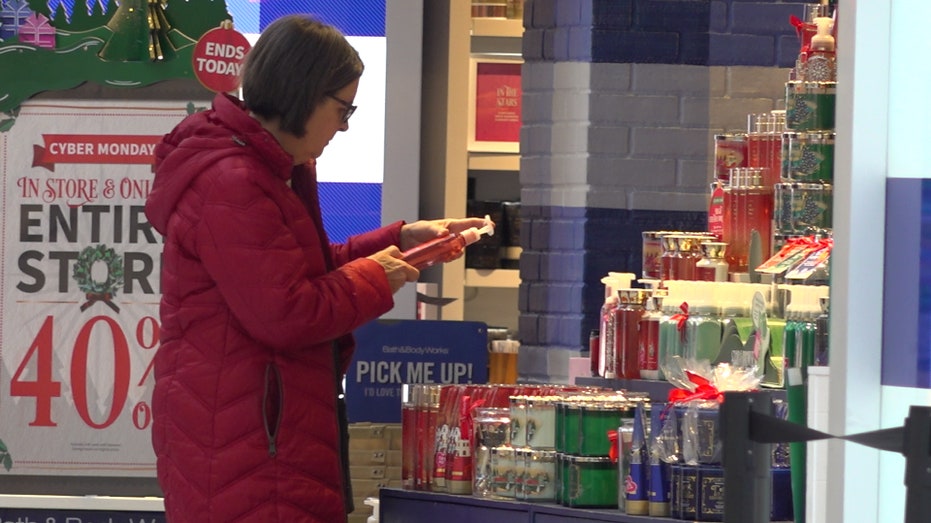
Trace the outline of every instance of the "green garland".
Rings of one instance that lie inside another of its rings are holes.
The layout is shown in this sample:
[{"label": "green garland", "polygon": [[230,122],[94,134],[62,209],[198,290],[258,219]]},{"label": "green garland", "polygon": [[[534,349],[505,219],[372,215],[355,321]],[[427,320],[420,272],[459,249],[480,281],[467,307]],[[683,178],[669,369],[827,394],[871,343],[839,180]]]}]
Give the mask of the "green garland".
[{"label": "green garland", "polygon": [[[104,245],[84,247],[75,263],[72,276],[77,283],[80,290],[87,294],[103,294],[107,293],[114,295],[116,290],[122,285],[123,277],[123,260],[114,250]],[[95,281],[91,274],[93,264],[99,261],[104,262],[107,266],[107,279],[103,282]]]},{"label": "green garland", "polygon": [[0,463],[7,472],[11,470],[13,463],[11,455],[8,449],[1,439],[0,441]]}]

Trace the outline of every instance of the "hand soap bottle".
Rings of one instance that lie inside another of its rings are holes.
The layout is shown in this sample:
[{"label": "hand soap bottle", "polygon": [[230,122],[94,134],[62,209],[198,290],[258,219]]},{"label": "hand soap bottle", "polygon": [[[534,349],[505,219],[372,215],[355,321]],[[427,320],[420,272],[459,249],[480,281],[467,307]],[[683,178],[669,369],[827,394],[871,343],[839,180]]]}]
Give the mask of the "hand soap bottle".
[{"label": "hand soap bottle", "polygon": [[459,233],[454,233],[431,240],[402,253],[402,260],[419,269],[423,269],[439,263],[444,263],[458,257],[468,245],[475,243],[485,234],[492,236],[494,232],[494,225],[491,221],[490,216],[486,215],[484,227],[479,228],[473,227]]},{"label": "hand soap bottle", "polygon": [[833,26],[833,19],[826,17],[818,17],[814,19],[817,28],[817,34],[812,37],[806,67],[806,81],[815,82],[836,82],[836,67],[835,40],[831,33]]}]

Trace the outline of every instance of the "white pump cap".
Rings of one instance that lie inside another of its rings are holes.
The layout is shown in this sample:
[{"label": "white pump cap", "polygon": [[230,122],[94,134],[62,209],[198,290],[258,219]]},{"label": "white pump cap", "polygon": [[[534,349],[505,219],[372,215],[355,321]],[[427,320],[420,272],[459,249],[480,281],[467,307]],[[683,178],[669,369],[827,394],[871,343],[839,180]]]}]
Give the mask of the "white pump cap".
[{"label": "white pump cap", "polygon": [[689,314],[696,314],[717,315],[720,311],[718,300],[719,294],[717,282],[697,281],[689,281],[686,285],[686,300],[689,305]]},{"label": "white pump cap", "polygon": [[680,307],[683,302],[687,302],[686,286],[687,282],[684,280],[669,280],[664,283],[667,290],[667,294],[662,303],[662,310],[664,314],[675,314],[680,312]]},{"label": "white pump cap", "polygon": [[793,285],[783,285],[782,288],[790,292],[790,301],[785,310],[785,316],[787,320],[815,320],[821,313],[820,298],[829,296],[829,286]]},{"label": "white pump cap", "polygon": [[813,21],[817,26],[817,34],[812,36],[810,46],[811,50],[816,50],[832,52],[835,50],[835,40],[831,33],[833,29],[834,20],[829,17],[816,17]]},{"label": "white pump cap", "polygon": [[614,272],[610,272],[600,280],[605,286],[605,296],[606,300],[611,299],[616,299],[616,289],[629,288],[636,277],[636,275],[632,273],[628,273]]},{"label": "white pump cap", "polygon": [[461,232],[461,233],[466,245],[470,245],[478,241],[484,233],[490,236],[494,236],[494,225],[489,215],[485,215],[485,224],[480,228],[473,227]]}]

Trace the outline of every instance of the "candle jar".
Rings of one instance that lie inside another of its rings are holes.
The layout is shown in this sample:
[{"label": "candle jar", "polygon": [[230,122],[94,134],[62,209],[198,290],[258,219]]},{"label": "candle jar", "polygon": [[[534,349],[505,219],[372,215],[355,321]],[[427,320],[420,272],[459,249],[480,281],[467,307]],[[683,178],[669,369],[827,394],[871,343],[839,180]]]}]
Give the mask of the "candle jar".
[{"label": "candle jar", "polygon": [[723,282],[727,281],[729,264],[724,259],[727,243],[721,242],[702,242],[701,245],[703,256],[696,264],[695,273],[695,279],[702,281],[710,281]]},{"label": "candle jar", "polygon": [[699,249],[700,242],[698,237],[689,235],[683,235],[676,238],[677,244],[677,248],[676,255],[673,262],[673,273],[675,277],[670,279],[683,280],[694,280],[695,270],[695,264],[700,257]]},{"label": "candle jar", "polygon": [[662,236],[663,232],[659,231],[644,231],[642,234],[642,277],[646,279],[661,279],[661,260],[663,253]]},{"label": "candle jar", "polygon": [[673,233],[667,233],[662,236],[662,245],[663,251],[661,257],[661,280],[674,280],[679,279],[676,269],[675,261],[678,256],[678,250],[679,246],[678,239],[680,235]]},{"label": "candle jar", "polygon": [[715,179],[719,182],[726,185],[729,181],[731,169],[737,167],[745,167],[747,164],[748,146],[747,141],[747,135],[742,133],[727,133],[715,135],[714,140],[715,172]]}]

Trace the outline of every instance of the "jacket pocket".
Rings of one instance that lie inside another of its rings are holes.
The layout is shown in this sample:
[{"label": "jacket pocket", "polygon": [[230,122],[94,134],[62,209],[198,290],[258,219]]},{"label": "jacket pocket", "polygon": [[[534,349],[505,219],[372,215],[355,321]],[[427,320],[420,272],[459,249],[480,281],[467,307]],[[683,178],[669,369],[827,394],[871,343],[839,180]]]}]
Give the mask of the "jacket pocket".
[{"label": "jacket pocket", "polygon": [[280,371],[274,363],[270,363],[266,366],[264,380],[264,392],[262,402],[262,412],[263,422],[268,444],[268,454],[273,457],[277,454],[277,444],[276,440],[283,413],[283,387],[281,379]]}]

